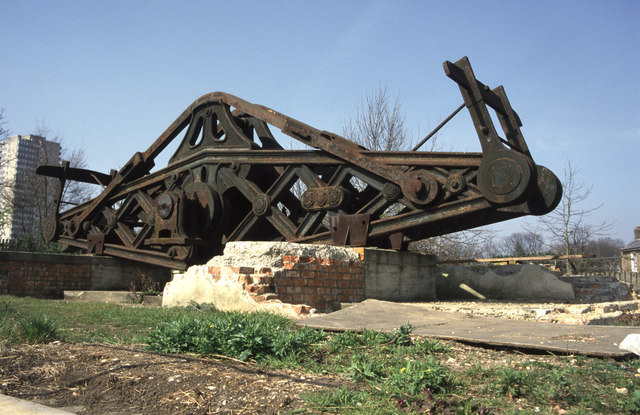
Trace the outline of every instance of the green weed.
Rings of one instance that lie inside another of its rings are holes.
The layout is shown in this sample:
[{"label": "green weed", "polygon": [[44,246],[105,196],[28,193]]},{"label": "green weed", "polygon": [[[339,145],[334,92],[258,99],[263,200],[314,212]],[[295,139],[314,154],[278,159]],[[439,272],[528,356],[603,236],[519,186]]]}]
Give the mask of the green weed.
[{"label": "green weed", "polygon": [[[221,313],[209,305],[193,305],[181,308],[160,308],[129,305],[97,304],[0,296],[0,349],[6,344],[25,341],[21,322],[31,327],[37,326],[27,322],[54,316],[57,333],[54,337],[73,342],[141,343],[149,341],[149,347],[174,353],[220,354],[257,362],[261,365],[337,375],[343,377],[343,387],[305,395],[306,408],[301,409],[310,413],[377,414],[432,413],[479,414],[556,414],[562,410],[569,414],[616,413],[638,413],[640,406],[640,358],[621,361],[576,356],[521,359],[522,355],[513,354],[514,363],[491,368],[473,360],[475,354],[465,355],[451,351],[446,342],[412,337],[410,324],[406,324],[391,333],[381,333],[369,330],[331,334],[306,328],[298,328],[287,318],[264,314]],[[511,352],[495,352],[495,359],[502,359]],[[441,354],[451,354],[452,365]],[[473,364],[465,369],[464,361]]]},{"label": "green weed", "polygon": [[438,361],[433,357],[429,357],[426,361],[420,360],[408,360],[405,365],[398,369],[398,367],[393,368],[389,378],[390,384],[394,386],[398,392],[412,396],[418,396],[423,390],[428,389],[436,393],[445,393],[450,392],[455,384],[454,378],[447,368],[440,365]]},{"label": "green weed", "polygon": [[21,340],[27,343],[32,344],[46,343],[61,339],[56,321],[45,315],[43,316],[29,316],[21,318],[18,322],[19,334]]},{"label": "green weed", "polygon": [[309,413],[331,413],[354,414],[398,414],[402,413],[393,406],[389,404],[388,398],[384,395],[379,393],[374,393],[368,390],[359,390],[344,386],[336,389],[305,393],[301,396]]},{"label": "green weed", "polygon": [[431,355],[434,354],[445,354],[450,352],[450,348],[442,343],[438,340],[432,340],[424,338],[414,341],[412,348],[414,353],[419,354]]},{"label": "green weed", "polygon": [[354,354],[351,358],[351,362],[344,372],[346,378],[356,382],[367,380],[382,380],[386,375],[386,370],[385,361],[381,359],[372,358],[367,354],[361,352]]},{"label": "green weed", "polygon": [[497,394],[510,397],[517,398],[525,396],[531,392],[532,380],[530,377],[528,372],[518,365],[514,367],[502,367],[498,369],[496,373],[495,388]]},{"label": "green weed", "polygon": [[623,404],[623,409],[628,413],[640,413],[640,389],[636,389],[631,393],[627,402]]},{"label": "green weed", "polygon": [[393,333],[395,337],[393,341],[395,345],[402,346],[409,346],[413,344],[411,337],[411,333],[413,329],[412,325],[407,321],[402,326],[398,328],[393,330]]},{"label": "green weed", "polygon": [[283,316],[267,313],[218,312],[202,316],[185,316],[159,325],[147,339],[150,349],[168,353],[177,353],[190,352],[202,354],[221,354],[241,360],[252,359],[260,362],[270,357],[281,358],[294,355],[310,347],[312,344],[325,338],[323,332],[305,328],[295,328],[292,321]]}]

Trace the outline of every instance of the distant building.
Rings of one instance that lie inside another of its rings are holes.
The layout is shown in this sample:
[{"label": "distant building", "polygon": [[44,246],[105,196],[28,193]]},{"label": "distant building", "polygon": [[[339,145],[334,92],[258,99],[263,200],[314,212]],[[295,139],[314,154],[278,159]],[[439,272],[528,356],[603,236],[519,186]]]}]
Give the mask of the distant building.
[{"label": "distant building", "polygon": [[634,241],[627,245],[621,250],[622,256],[622,268],[623,272],[639,272],[640,265],[638,262],[640,259],[640,227],[636,227],[634,230]]},{"label": "distant building", "polygon": [[61,148],[59,143],[47,140],[43,137],[35,135],[13,135],[0,142],[0,238],[7,239],[21,239],[28,235],[33,235],[40,225],[41,207],[44,201],[51,199],[54,189],[42,184],[44,180],[35,175],[36,168],[42,164],[56,165],[60,164],[61,154]]}]

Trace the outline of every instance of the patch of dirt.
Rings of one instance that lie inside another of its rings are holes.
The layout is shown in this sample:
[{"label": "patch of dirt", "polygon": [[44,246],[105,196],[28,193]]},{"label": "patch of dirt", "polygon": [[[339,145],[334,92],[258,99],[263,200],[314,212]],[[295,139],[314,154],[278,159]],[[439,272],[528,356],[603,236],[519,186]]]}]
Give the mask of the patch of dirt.
[{"label": "patch of dirt", "polygon": [[46,345],[20,345],[0,352],[0,393],[81,414],[276,414],[288,412],[301,406],[300,393],[339,386],[341,378],[334,376],[261,369],[253,365],[226,360],[205,359],[188,355],[163,355],[136,348],[106,345],[74,344],[56,342]]},{"label": "patch of dirt", "polygon": [[[254,365],[225,360],[206,359],[190,355],[167,355],[150,352],[141,348],[109,345],[54,343],[44,345],[20,345],[0,351],[0,393],[80,414],[130,415],[135,414],[285,414],[303,408],[302,393],[337,388],[343,384],[353,387],[358,387],[336,375],[319,375],[293,371],[264,369]],[[574,356],[563,356],[498,348],[485,348],[455,341],[439,340],[451,351],[442,357],[442,364],[455,373],[461,374],[475,368],[489,369],[509,365],[529,366],[536,362],[558,365],[577,364]],[[480,384],[466,392],[468,397],[483,393]]]}]

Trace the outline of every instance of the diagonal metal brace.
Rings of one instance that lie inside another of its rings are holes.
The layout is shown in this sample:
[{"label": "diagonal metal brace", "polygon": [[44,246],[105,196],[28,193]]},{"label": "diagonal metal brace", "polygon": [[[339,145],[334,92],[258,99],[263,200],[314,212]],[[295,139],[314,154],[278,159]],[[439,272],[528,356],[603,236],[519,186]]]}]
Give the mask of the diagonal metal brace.
[{"label": "diagonal metal brace", "polygon": [[366,246],[370,220],[370,214],[365,214],[346,215],[332,216],[329,219],[333,243],[334,245],[345,246]]}]

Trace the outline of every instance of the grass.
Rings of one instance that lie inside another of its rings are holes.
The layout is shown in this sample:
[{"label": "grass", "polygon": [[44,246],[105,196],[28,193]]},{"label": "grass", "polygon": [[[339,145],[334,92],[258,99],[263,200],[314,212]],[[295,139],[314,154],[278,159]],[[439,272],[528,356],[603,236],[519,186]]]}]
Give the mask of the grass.
[{"label": "grass", "polygon": [[287,318],[265,313],[247,314],[218,312],[213,307],[155,308],[133,305],[117,305],[44,300],[0,296],[0,348],[12,343],[33,343],[61,340],[69,342],[145,343],[150,349],[172,353],[220,354],[272,368],[283,368],[336,375],[343,379],[341,387],[320,390],[302,395],[305,405],[298,413],[377,414],[435,413],[470,414],[545,414],[640,413],[640,363],[637,358],[620,361],[574,356],[528,356],[511,352],[465,349],[467,354],[451,350],[455,343],[413,337],[411,325],[407,323],[389,334],[372,331],[333,333],[298,328]]},{"label": "grass", "polygon": [[90,342],[128,344],[144,343],[147,337],[161,321],[171,321],[186,315],[198,315],[204,312],[194,307],[181,309],[177,308],[167,308],[95,303],[88,303],[52,300],[42,300],[25,297],[0,296],[0,338],[6,342],[20,342],[20,337],[16,331],[16,326],[21,320],[45,316],[49,316],[51,321],[57,325],[58,338],[71,342]]}]

